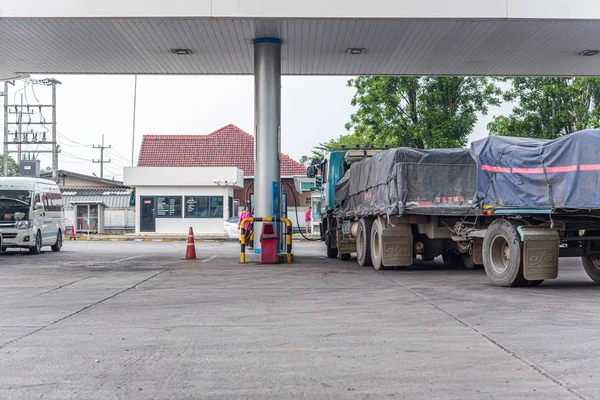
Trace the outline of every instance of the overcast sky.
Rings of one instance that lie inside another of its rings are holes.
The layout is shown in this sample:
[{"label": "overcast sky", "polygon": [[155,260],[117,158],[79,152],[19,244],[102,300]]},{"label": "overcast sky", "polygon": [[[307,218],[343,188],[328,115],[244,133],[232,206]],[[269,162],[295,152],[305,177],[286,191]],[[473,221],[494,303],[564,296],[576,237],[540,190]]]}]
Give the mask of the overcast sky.
[{"label": "overcast sky", "polygon": [[[134,76],[63,75],[53,77],[62,82],[57,91],[57,128],[62,152],[59,157],[59,168],[87,174],[99,173],[99,165],[90,161],[99,158],[99,150],[91,148],[101,143],[101,136],[105,134],[105,145],[111,145],[112,149],[106,151],[106,158],[113,162],[105,165],[105,177],[122,180],[122,167],[131,165]],[[207,134],[231,123],[253,135],[253,78],[244,76],[138,76],[134,159],[136,163],[143,134]],[[354,90],[345,86],[349,77],[284,77],[282,81],[282,152],[297,160],[319,143],[346,133],[344,126],[353,110],[350,103]],[[470,139],[475,140],[487,135],[486,126],[493,116],[510,112],[510,104],[500,108],[493,108],[487,116],[481,116]],[[50,88],[35,84],[35,94],[42,103],[51,103]],[[16,89],[10,88],[9,103],[20,102],[23,84],[17,81]],[[25,104],[37,104],[31,86],[26,89]],[[49,155],[42,155],[42,168],[51,165]],[[51,120],[50,111],[43,111],[47,120]],[[32,76],[38,79],[49,76]]]}]

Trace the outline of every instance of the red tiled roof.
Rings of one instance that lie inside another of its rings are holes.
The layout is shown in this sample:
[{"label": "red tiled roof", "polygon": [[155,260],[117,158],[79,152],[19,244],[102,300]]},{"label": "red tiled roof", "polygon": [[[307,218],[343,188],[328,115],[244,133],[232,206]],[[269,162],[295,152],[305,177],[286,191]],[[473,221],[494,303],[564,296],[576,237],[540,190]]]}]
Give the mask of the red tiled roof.
[{"label": "red tiled roof", "polygon": [[[235,126],[230,124],[208,135],[144,135],[138,161],[138,167],[238,167],[244,171],[244,176],[254,176],[254,163],[253,159],[254,145],[254,137]],[[306,175],[306,167],[285,155],[281,154],[281,176]]]}]

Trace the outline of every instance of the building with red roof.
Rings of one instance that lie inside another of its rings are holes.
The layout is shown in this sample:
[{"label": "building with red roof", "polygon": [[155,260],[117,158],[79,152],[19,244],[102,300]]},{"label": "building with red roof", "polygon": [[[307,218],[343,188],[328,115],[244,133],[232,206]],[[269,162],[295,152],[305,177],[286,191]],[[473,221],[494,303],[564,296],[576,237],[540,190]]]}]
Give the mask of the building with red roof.
[{"label": "building with red roof", "polygon": [[[207,135],[200,134],[180,135],[144,135],[138,160],[138,167],[236,167],[242,170],[244,174],[244,189],[236,189],[233,196],[241,204],[245,204],[250,197],[254,174],[254,137],[237,126],[230,124]],[[306,167],[286,155],[280,153],[282,185],[288,199],[288,206],[294,206],[294,200],[289,187],[294,187],[294,177],[306,177]],[[298,206],[306,206],[310,204],[310,193],[301,194],[296,191]]]},{"label": "building with red roof", "polygon": [[[138,166],[143,167],[237,167],[244,171],[244,176],[250,178],[254,176],[254,137],[236,126],[230,124],[208,135],[197,134],[193,135],[144,135],[138,161]],[[306,176],[306,167],[284,154],[280,154],[282,177]]]}]

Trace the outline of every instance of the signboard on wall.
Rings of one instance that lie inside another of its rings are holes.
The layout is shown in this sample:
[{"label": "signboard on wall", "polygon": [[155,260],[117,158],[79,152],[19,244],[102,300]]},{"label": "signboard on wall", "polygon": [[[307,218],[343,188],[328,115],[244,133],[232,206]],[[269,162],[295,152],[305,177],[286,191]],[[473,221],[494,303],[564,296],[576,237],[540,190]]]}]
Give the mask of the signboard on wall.
[{"label": "signboard on wall", "polygon": [[182,218],[182,196],[156,196],[156,218]]}]

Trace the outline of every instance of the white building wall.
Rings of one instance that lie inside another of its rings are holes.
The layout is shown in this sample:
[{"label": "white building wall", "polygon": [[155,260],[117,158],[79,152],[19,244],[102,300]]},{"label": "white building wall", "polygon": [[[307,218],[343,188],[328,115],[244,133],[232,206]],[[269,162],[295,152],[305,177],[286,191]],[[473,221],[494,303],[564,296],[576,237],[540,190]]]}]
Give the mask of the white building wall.
[{"label": "white building wall", "polygon": [[[142,206],[141,197],[182,196],[182,216],[177,218],[155,218],[155,233],[186,234],[191,226],[196,234],[224,234],[223,221],[229,217],[229,197],[233,197],[234,187],[243,187],[243,171],[235,167],[125,167],[124,172],[124,184],[136,188],[136,207],[135,226],[136,233],[141,232],[141,212]],[[223,218],[185,218],[185,196],[223,196]]]},{"label": "white building wall", "polygon": [[235,167],[124,167],[124,185],[134,187],[143,186],[151,186],[155,187],[166,186],[190,186],[194,187],[205,186],[234,186],[243,187],[244,180],[243,171]]},{"label": "white building wall", "polygon": [[229,212],[228,205],[228,197],[233,197],[233,187],[227,187],[223,186],[219,187],[183,187],[179,186],[163,187],[156,187],[138,186],[136,189],[136,206],[135,227],[136,233],[140,233],[141,205],[140,197],[153,196],[223,196],[223,218],[185,218],[185,202],[182,202],[182,218],[155,218],[156,227],[155,231],[159,233],[180,234],[188,232],[190,225],[194,230],[194,234],[226,234],[223,225],[223,221],[228,218]]}]

